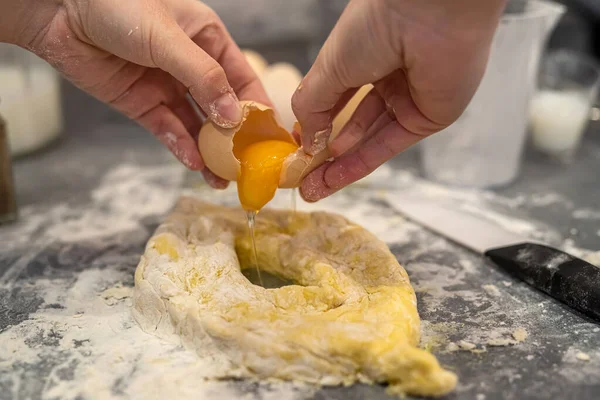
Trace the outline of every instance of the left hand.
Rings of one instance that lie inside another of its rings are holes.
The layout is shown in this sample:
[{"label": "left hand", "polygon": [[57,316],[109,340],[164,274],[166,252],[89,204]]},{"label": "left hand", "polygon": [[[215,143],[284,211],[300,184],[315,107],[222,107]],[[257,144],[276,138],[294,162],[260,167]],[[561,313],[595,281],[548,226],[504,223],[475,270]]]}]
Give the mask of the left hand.
[{"label": "left hand", "polygon": [[208,6],[196,0],[22,0],[16,3],[8,0],[0,0],[0,22],[13,23],[12,30],[0,28],[0,40],[12,42],[32,51],[50,63],[74,84],[135,120],[155,135],[184,165],[193,170],[202,170],[206,180],[214,187],[225,187],[227,182],[217,177],[205,168],[196,144],[196,140],[202,121],[186,98],[188,92],[206,115],[219,125],[230,128],[241,122],[241,108],[238,99],[250,99],[264,103],[270,103],[258,79],[219,18]]}]

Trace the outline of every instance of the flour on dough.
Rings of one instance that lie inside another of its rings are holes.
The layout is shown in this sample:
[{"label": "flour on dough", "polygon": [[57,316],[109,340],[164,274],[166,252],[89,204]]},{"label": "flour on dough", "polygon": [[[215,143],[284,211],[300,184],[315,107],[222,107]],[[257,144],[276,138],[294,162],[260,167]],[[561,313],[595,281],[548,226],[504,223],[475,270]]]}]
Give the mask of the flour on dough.
[{"label": "flour on dough", "polygon": [[325,385],[388,382],[390,392],[420,395],[440,395],[450,392],[456,385],[456,375],[442,368],[432,354],[419,348],[420,322],[416,306],[416,298],[406,273],[384,243],[362,228],[337,215],[319,212],[311,214],[266,210],[257,219],[256,236],[260,269],[296,284],[269,290],[253,284],[242,273],[243,268],[252,268],[250,244],[241,210],[210,205],[187,196],[181,199],[173,212],[150,239],[135,274],[134,316],[144,331],[166,338],[176,338],[192,349],[205,355],[209,347],[217,360],[226,360],[232,376],[293,380]]}]

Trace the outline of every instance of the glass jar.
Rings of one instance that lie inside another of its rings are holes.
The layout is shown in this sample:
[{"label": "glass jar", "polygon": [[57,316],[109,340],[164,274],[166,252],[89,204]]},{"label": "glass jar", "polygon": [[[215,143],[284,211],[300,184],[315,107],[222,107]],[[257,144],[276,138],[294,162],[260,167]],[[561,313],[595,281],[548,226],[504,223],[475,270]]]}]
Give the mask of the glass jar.
[{"label": "glass jar", "polygon": [[63,131],[63,116],[61,100],[60,76],[51,66],[30,52],[16,46],[8,44],[0,44],[0,114],[4,116],[10,147],[10,153],[14,156],[27,154],[43,147],[58,137]]}]

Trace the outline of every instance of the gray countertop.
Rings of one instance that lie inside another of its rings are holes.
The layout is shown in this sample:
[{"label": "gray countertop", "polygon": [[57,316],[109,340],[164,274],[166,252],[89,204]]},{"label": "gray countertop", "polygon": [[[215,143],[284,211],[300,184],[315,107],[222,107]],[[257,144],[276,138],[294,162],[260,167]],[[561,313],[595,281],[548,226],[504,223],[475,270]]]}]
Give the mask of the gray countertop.
[{"label": "gray countertop", "polygon": [[[150,134],[67,85],[67,127],[65,135],[48,149],[13,163],[21,218],[17,224],[0,227],[0,399],[77,398],[142,398],[143,388],[131,386],[143,380],[143,373],[160,382],[161,370],[148,369],[149,345],[137,330],[128,316],[133,273],[148,238],[173,203],[181,186],[200,187],[200,176],[189,172],[183,179],[173,159]],[[365,203],[358,220],[379,219],[382,225],[366,225],[384,239],[407,270],[416,289],[423,323],[423,343],[431,347],[442,363],[457,371],[461,385],[447,399],[597,399],[600,395],[600,331],[598,325],[511,277],[481,258],[403,220],[388,205],[393,202],[393,189],[388,192],[385,202],[373,195],[369,183],[346,190],[348,204]],[[484,211],[504,216],[520,232],[540,234],[549,240],[589,257],[600,248],[600,125],[591,126],[578,159],[568,169],[550,164],[542,157],[528,153],[519,179],[509,187],[493,192],[477,193],[462,191],[450,195],[455,199],[485,204]],[[292,388],[285,392],[273,385],[234,381],[191,396],[165,395],[170,398],[319,399],[387,399],[384,388],[358,385],[347,388],[306,389]],[[417,154],[413,149],[390,163],[405,185],[422,184],[416,173]],[[113,331],[115,344],[125,336],[134,338],[119,347],[118,361],[102,364],[113,350],[106,336]],[[167,343],[163,347],[180,358],[169,369],[186,372],[181,360],[191,363],[186,351]],[[521,327],[529,333],[523,342],[512,342],[511,333]],[[339,196],[335,207],[347,200]],[[461,350],[473,343],[474,351]],[[398,222],[387,226],[385,220]],[[115,369],[110,377],[106,369]]]}]

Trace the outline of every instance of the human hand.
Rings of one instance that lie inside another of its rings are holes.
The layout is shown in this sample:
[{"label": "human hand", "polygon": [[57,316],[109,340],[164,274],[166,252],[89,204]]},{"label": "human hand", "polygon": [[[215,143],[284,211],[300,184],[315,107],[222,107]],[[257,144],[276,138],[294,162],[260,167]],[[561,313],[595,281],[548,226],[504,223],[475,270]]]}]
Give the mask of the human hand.
[{"label": "human hand", "polygon": [[294,95],[292,105],[302,130],[302,143],[307,153],[314,153],[327,146],[333,119],[359,87],[369,83],[374,85],[336,138],[328,144],[334,160],[319,167],[305,178],[301,188],[302,196],[309,201],[316,201],[367,175],[386,161],[420,140],[451,125],[462,113],[477,89],[485,69],[493,36],[505,5],[505,0],[428,0],[424,1],[396,0],[351,0],[318,56],[313,66]]},{"label": "human hand", "polygon": [[10,22],[15,26],[11,32],[0,32],[11,41],[34,52],[54,66],[74,84],[128,116],[157,136],[184,165],[193,170],[201,170],[208,183],[215,187],[224,187],[228,184],[205,168],[196,144],[196,139],[202,123],[201,117],[186,97],[188,91],[204,113],[217,124],[224,127],[233,127],[241,121],[241,110],[238,99],[250,99],[269,104],[268,99],[257,77],[217,16],[209,7],[196,0],[50,0],[44,1],[32,0],[28,7],[14,6],[7,0],[0,0],[0,8],[13,7],[11,17],[0,18],[0,22]]}]

